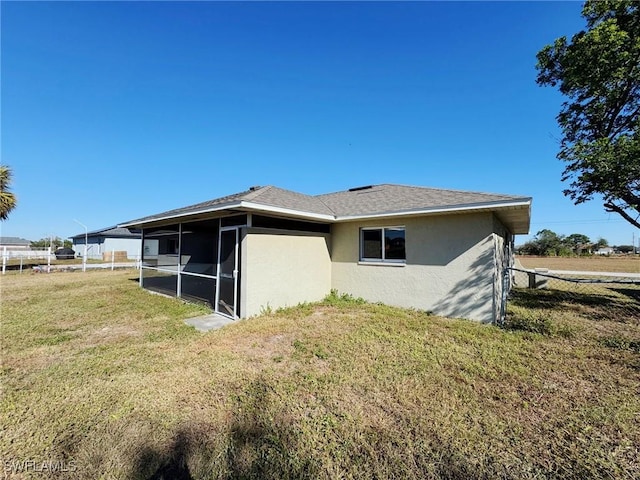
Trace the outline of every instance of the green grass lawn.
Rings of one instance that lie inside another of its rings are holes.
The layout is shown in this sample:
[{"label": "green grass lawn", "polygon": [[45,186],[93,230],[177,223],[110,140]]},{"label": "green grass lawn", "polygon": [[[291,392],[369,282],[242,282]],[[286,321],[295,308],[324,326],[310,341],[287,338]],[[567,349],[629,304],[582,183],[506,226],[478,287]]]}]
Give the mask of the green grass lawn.
[{"label": "green grass lawn", "polygon": [[[1,278],[2,400],[0,411],[0,456],[6,469],[20,470],[15,462],[63,462],[70,472],[58,472],[54,478],[268,478],[421,478],[640,478],[640,325],[634,320],[593,320],[579,312],[547,304],[539,309],[529,296],[510,307],[510,330],[357,301],[336,295],[319,304],[305,305],[238,322],[218,331],[202,334],[183,324],[183,319],[206,312],[202,307],[151,294],[137,287],[135,271],[7,275]],[[32,468],[10,478],[44,478]]]}]

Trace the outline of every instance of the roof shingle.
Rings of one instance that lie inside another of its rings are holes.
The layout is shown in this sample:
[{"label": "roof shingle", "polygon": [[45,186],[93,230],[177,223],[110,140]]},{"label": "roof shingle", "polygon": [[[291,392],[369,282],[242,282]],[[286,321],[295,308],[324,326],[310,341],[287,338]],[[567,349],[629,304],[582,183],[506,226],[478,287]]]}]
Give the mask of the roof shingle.
[{"label": "roof shingle", "polygon": [[23,238],[17,237],[0,237],[0,245],[30,245],[30,241]]},{"label": "roof shingle", "polygon": [[530,197],[488,193],[388,184],[382,184],[315,196],[308,195],[272,186],[254,187],[245,191],[192,205],[172,210],[131,221],[122,225],[139,225],[151,222],[222,210],[244,208],[251,210],[247,203],[297,212],[302,216],[322,215],[336,221],[349,217],[361,217],[426,210],[466,208],[476,206],[486,207],[492,204],[530,202]]},{"label": "roof shingle", "polygon": [[351,216],[362,216],[425,209],[450,207],[508,201],[528,200],[528,197],[454,190],[387,184],[382,184],[368,187],[320,195],[316,197],[324,202],[338,217]]}]

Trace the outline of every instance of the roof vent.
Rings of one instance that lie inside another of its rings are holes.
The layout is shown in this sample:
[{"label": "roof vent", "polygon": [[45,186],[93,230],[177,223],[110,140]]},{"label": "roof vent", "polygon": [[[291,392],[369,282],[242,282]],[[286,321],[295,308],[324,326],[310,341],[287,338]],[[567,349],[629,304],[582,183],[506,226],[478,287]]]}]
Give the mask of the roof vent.
[{"label": "roof vent", "polygon": [[352,192],[358,191],[370,189],[374,186],[372,185],[366,185],[368,186],[364,186],[351,188],[347,191]]},{"label": "roof vent", "polygon": [[257,190],[261,188],[259,185],[254,185],[256,186],[251,186],[249,189],[249,191],[253,191],[252,192]]}]

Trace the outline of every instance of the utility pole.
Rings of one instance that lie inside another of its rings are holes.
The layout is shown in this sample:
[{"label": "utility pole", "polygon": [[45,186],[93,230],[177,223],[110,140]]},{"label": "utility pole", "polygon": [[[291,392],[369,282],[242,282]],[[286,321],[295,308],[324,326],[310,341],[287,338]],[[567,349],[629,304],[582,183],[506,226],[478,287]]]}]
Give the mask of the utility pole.
[{"label": "utility pole", "polygon": [[85,231],[84,256],[83,254],[83,267],[82,272],[86,272],[87,249],[88,247],[88,231],[87,226],[75,219],[74,220],[74,221],[84,227]]}]

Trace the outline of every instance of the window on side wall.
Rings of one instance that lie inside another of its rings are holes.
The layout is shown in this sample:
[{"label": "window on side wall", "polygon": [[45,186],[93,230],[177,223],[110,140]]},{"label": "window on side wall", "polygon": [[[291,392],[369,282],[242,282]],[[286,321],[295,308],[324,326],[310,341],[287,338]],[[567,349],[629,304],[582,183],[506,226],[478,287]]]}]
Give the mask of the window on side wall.
[{"label": "window on side wall", "polygon": [[360,261],[399,263],[405,263],[406,259],[405,244],[405,228],[401,226],[396,227],[369,227],[360,229]]}]

